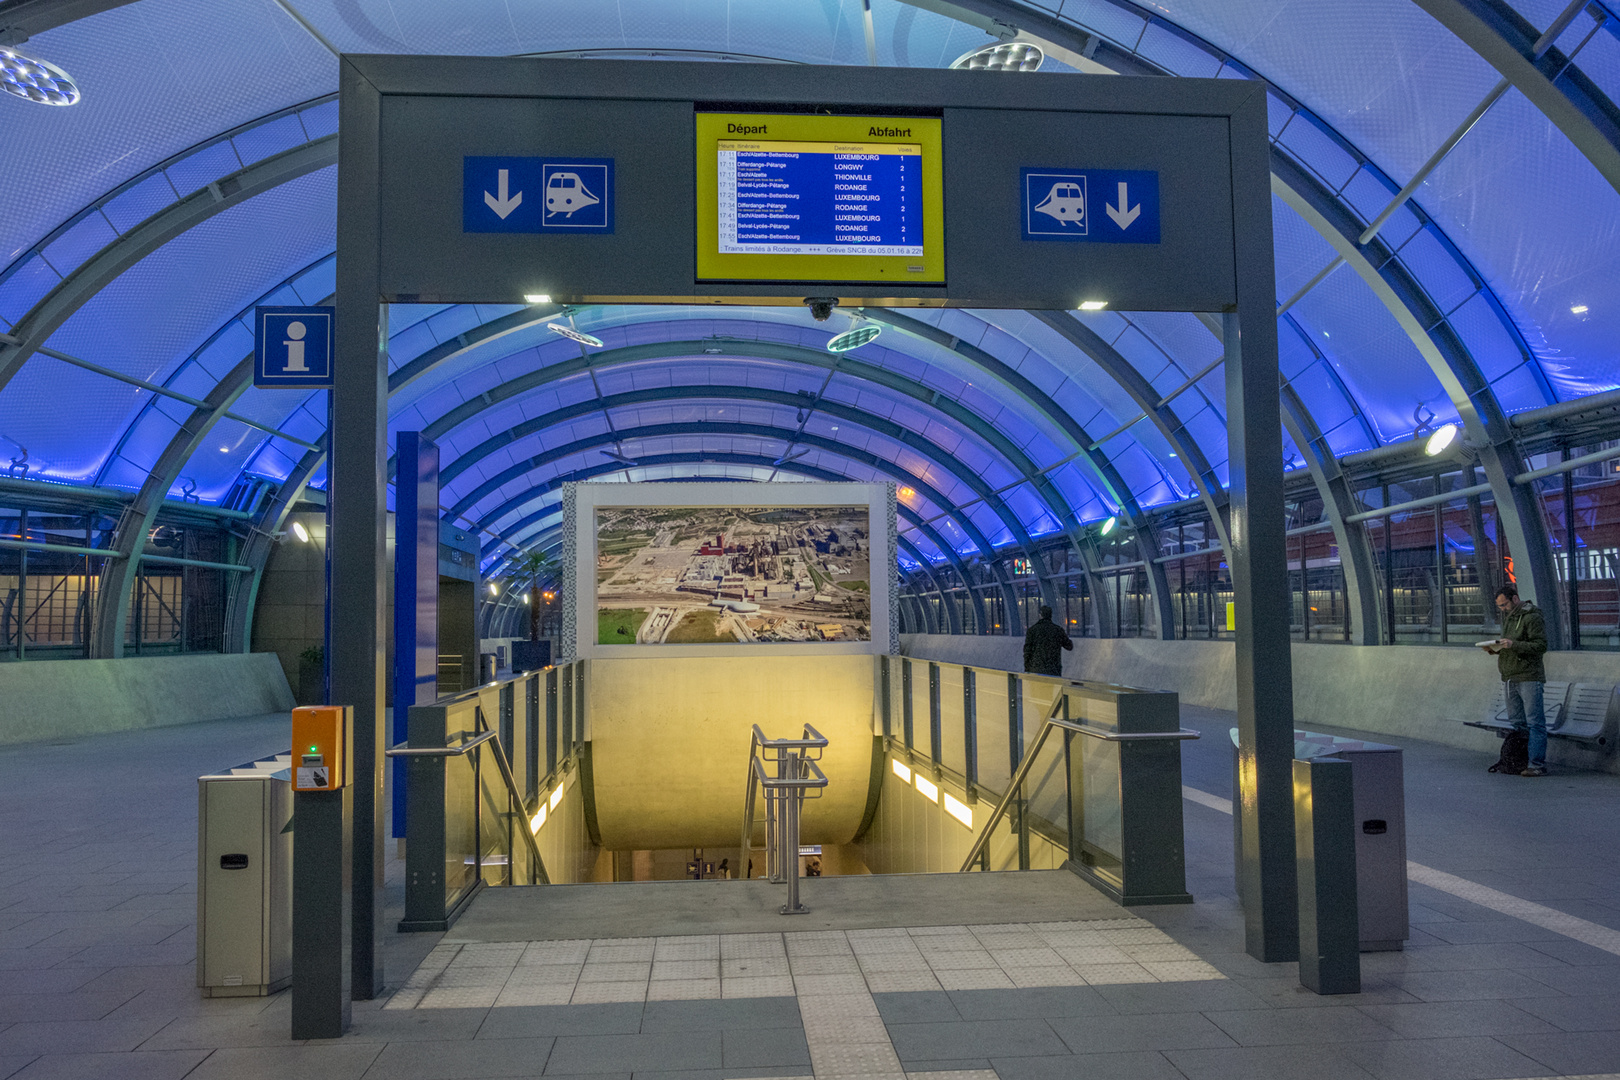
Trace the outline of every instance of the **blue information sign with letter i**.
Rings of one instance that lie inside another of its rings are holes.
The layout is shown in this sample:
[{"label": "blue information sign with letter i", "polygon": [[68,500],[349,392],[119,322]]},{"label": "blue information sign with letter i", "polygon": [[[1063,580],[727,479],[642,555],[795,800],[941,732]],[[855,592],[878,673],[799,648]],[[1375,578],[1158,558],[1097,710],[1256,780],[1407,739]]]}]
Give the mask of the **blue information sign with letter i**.
[{"label": "blue information sign with letter i", "polygon": [[255,307],[254,321],[255,335],[254,385],[261,388],[330,389],[334,384],[334,308],[330,306],[295,307],[287,306]]},{"label": "blue information sign with letter i", "polygon": [[1021,236],[1022,240],[1130,244],[1158,244],[1160,240],[1159,177],[1157,171],[1026,167],[1021,169]]}]

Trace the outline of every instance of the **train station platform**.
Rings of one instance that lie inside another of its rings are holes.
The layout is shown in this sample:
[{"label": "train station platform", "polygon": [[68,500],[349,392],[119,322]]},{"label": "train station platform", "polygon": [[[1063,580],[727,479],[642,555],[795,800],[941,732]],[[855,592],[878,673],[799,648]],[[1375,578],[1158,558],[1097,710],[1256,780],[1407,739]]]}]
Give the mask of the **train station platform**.
[{"label": "train station platform", "polygon": [[[1362,994],[1321,998],[1300,987],[1295,964],[1262,965],[1243,953],[1242,914],[1233,892],[1229,748],[1222,737],[1186,743],[1184,809],[1191,905],[1120,908],[1067,871],[807,879],[805,917],[777,917],[762,882],[636,883],[488,890],[449,933],[391,934],[387,943],[388,994],[356,1005],[353,1029],[341,1041],[289,1041],[289,996],[204,1000],[195,989],[195,776],[285,746],[285,714],[0,748],[0,804],[9,827],[0,844],[0,1078],[399,1080],[576,1075],[654,1080],[731,1080],[785,1076],[1035,1080],[1059,1077],[1402,1079],[1620,1075],[1620,840],[1611,824],[1620,778],[1590,771],[1530,779],[1489,775],[1485,753],[1405,740],[1412,932],[1404,952],[1364,954]],[[1223,734],[1231,714],[1183,706],[1184,726]],[[401,917],[403,864],[388,863],[389,921]]]}]

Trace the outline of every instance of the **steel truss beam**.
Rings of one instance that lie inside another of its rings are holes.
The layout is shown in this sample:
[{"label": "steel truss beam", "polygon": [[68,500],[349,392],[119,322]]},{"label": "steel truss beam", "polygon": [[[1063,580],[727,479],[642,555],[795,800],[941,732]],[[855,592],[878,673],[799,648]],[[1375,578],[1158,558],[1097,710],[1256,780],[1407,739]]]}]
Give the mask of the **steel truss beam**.
[{"label": "steel truss beam", "polygon": [[[1350,612],[1350,639],[1353,644],[1372,645],[1385,643],[1373,552],[1367,530],[1350,525],[1346,520],[1358,507],[1348,479],[1310,411],[1287,380],[1281,383],[1282,421],[1290,437],[1305,456],[1306,465],[1323,503],[1323,512],[1338,545]],[[1219,341],[1224,331],[1218,316],[1199,315],[1200,320]],[[1308,337],[1301,335],[1319,359],[1323,357]]]},{"label": "steel truss beam", "polygon": [[1555,125],[1610,184],[1620,191],[1620,110],[1614,101],[1560,50],[1552,47],[1539,54],[1535,47],[1542,33],[1504,0],[1412,0],[1419,7],[1443,25],[1491,65]]},{"label": "steel truss beam", "polygon": [[1273,191],[1324,237],[1385,305],[1423,357],[1462,420],[1469,442],[1476,448],[1491,488],[1502,529],[1514,558],[1523,594],[1546,612],[1550,648],[1563,646],[1562,605],[1545,521],[1534,489],[1514,484],[1512,478],[1524,471],[1524,458],[1491,387],[1468,350],[1416,280],[1377,236],[1364,246],[1358,243],[1363,227],[1350,210],[1300,166],[1274,151],[1272,157]]}]

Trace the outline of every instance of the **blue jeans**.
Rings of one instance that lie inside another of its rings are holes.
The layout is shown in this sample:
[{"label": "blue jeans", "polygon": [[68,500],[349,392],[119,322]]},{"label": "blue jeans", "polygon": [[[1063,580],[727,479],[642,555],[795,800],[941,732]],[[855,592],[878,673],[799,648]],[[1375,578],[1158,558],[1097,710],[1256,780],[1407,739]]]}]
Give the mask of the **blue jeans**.
[{"label": "blue jeans", "polygon": [[1544,683],[1539,682],[1507,681],[1505,685],[1505,696],[1509,720],[1516,729],[1528,731],[1528,765],[1532,768],[1544,768],[1547,743],[1547,731],[1543,700]]}]

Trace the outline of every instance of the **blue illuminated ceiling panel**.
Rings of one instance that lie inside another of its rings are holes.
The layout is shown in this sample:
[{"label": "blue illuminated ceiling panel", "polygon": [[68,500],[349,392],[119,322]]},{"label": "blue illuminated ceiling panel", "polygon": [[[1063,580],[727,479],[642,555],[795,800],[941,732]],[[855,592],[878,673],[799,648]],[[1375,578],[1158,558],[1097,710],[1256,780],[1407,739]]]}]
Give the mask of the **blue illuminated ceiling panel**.
[{"label": "blue illuminated ceiling panel", "polygon": [[[55,111],[16,105],[1,114],[8,142],[53,176],[53,184],[0,187],[0,267],[125,180],[188,146],[197,153],[68,228],[0,287],[0,315],[14,317],[121,230],[218,175],[330,130],[332,106],[270,121],[227,144],[206,145],[222,131],[335,90],[336,61],[269,0],[243,0],[225,20],[205,0],[145,0],[38,35],[36,45],[85,87],[85,104]],[[1620,366],[1620,198],[1525,99],[1511,91],[1416,194],[1419,213],[1400,211],[1380,236],[1449,321],[1509,412],[1616,385]],[[1281,148],[1368,219],[1497,79],[1493,70],[1408,0],[1170,0],[1154,9],[1235,55],[1323,118],[1323,124],[1274,97],[1271,128]],[[377,52],[660,54],[865,64],[860,0],[791,0],[771,6],[629,0],[613,8],[578,0],[540,8],[395,0],[298,0],[299,9],[340,49]],[[137,266],[58,331],[53,346],[202,398],[241,353],[240,330],[187,358],[268,285],[331,251],[331,170],[221,215]],[[1354,270],[1341,266],[1280,321],[1284,374],[1338,454],[1406,436],[1420,405],[1449,419],[1451,405],[1412,342]],[[800,308],[745,309],[588,307],[574,313],[577,326],[612,348],[713,337],[717,351],[599,370],[604,394],[739,384],[777,393],[820,392],[825,368],[748,357],[747,341],[823,350],[828,337],[854,324],[846,311],[819,325]],[[133,487],[189,409],[38,356],[0,395],[0,440],[25,443],[50,476]],[[1114,512],[1090,473],[1065,459],[1076,451],[1062,428],[948,346],[888,324],[878,340],[848,356],[926,385],[994,426],[1040,467],[1084,522]],[[1027,530],[1059,528],[1052,509],[995,450],[938,409],[839,372],[825,395],[920,433],[957,459],[953,465],[811,409],[808,430],[892,461],[960,503],[977,498],[964,475],[1010,489],[1002,499]],[[1136,417],[1140,407],[1091,359],[1025,312],[914,311],[902,315],[990,353],[1099,437]],[[404,388],[392,401],[391,430],[422,428],[458,405],[545,366],[578,362],[579,350],[540,322],[468,350]],[[1168,393],[1220,355],[1215,334],[1194,316],[1104,312],[1083,317],[1157,392]],[[1180,75],[1242,74],[1126,2],[1067,0],[1060,13]],[[938,67],[989,38],[979,30],[903,2],[872,3],[879,64]],[[217,499],[243,470],[282,478],[303,450],[242,425],[224,426],[183,472],[194,493]],[[1144,506],[1180,502],[1196,490],[1176,445],[1144,420],[1100,447]],[[390,369],[519,308],[421,305],[391,310]],[[579,374],[495,406],[442,437],[448,459],[521,422],[596,395],[589,378]],[[1219,366],[1174,400],[1186,434],[1224,478],[1224,387]],[[1277,203],[1278,300],[1289,296],[1332,259],[1332,250],[1304,221]],[[630,424],[665,417],[797,426],[795,410],[727,399],[618,409]],[[468,490],[536,451],[603,432],[608,421],[597,412],[529,437],[468,469],[457,490]],[[248,391],[234,409],[313,442],[323,423],[304,393]],[[331,292],[330,260],[284,298],[309,303]],[[998,543],[1012,538],[990,507],[976,502],[967,515]],[[869,468],[819,449],[802,460],[845,472]],[[1526,0],[1517,6],[1538,25],[1554,16],[1555,0]],[[595,451],[549,470],[554,475],[606,461]],[[50,405],[68,394],[84,411],[70,420]],[[1448,238],[1496,293],[1483,293]],[[1620,67],[1591,52],[1593,77]],[[645,439],[687,451],[702,439]],[[131,57],[161,60],[163,79]],[[1582,14],[1569,41],[1592,25]]]},{"label": "blue illuminated ceiling panel", "polygon": [[[52,348],[114,370],[159,384],[222,324],[295,267],[309,264],[331,249],[334,241],[335,169],[330,168],[279,187],[217,215],[147,257],[90,300],[49,339]],[[35,356],[0,393],[1,435],[27,445],[51,478],[80,481],[90,480],[150,393],[44,356]],[[75,403],[71,411],[60,407],[65,400]]]}]

